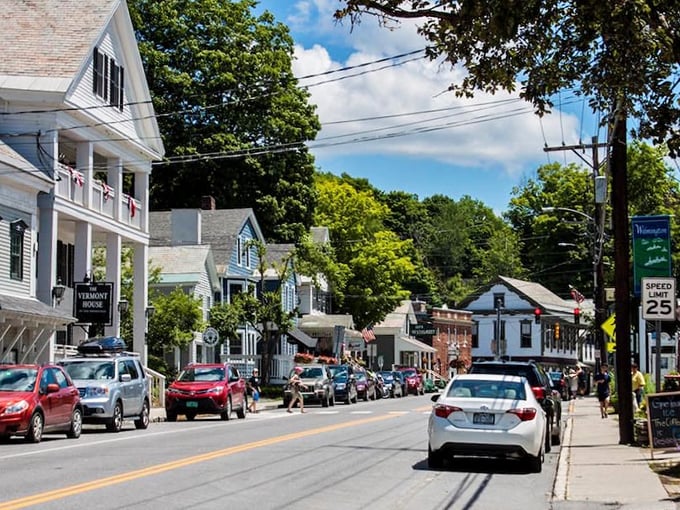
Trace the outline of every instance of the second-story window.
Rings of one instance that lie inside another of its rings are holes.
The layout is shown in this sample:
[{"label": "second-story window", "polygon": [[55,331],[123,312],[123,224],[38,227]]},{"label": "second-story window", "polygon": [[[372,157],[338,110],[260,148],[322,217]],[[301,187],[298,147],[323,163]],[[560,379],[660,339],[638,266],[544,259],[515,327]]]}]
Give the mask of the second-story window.
[{"label": "second-story window", "polygon": [[237,261],[237,265],[242,265],[243,261],[243,244],[242,239],[239,235],[236,240]]},{"label": "second-story window", "polygon": [[10,278],[13,280],[23,280],[24,250],[24,234],[28,225],[21,220],[10,223]]},{"label": "second-story window", "polygon": [[119,110],[123,112],[124,104],[124,68],[116,63],[115,59],[104,53],[100,52],[99,48],[95,48],[93,52],[93,93],[104,100],[110,105],[115,107]]},{"label": "second-story window", "polygon": [[532,348],[532,325],[530,320],[521,320],[520,323],[520,348]]}]

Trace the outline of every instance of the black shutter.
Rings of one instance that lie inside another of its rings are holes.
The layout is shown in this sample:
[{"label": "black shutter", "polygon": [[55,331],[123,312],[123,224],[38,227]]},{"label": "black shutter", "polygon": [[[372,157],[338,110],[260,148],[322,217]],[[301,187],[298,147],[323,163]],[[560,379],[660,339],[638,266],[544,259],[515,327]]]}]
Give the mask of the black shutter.
[{"label": "black shutter", "polygon": [[95,47],[93,51],[93,95],[99,95],[98,83],[100,74],[99,71],[100,59],[100,55],[98,50],[99,49]]},{"label": "black shutter", "polygon": [[120,111],[123,111],[124,107],[124,69],[121,65],[119,68],[119,107]]}]

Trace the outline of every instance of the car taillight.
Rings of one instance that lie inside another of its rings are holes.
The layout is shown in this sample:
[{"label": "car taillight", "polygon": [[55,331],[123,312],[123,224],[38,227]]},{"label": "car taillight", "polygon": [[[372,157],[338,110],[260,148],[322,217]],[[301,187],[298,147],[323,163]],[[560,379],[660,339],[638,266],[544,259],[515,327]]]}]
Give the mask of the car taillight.
[{"label": "car taillight", "polygon": [[537,400],[541,401],[542,400],[546,398],[545,389],[542,387],[533,387],[531,388]]},{"label": "car taillight", "polygon": [[532,420],[536,417],[537,410],[533,408],[518,408],[516,409],[511,409],[506,412],[509,413],[514,414],[522,421],[527,421]]},{"label": "car taillight", "polygon": [[437,417],[448,418],[451,413],[461,411],[463,410],[459,407],[442,404],[438,404],[434,406],[434,412]]}]

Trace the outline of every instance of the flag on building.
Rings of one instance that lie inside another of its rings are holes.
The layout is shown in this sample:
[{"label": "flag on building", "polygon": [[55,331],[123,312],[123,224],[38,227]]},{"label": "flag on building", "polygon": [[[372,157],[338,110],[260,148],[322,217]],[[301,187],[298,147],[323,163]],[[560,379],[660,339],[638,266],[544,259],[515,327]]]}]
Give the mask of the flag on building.
[{"label": "flag on building", "polygon": [[574,287],[570,285],[569,287],[570,289],[570,294],[573,300],[577,302],[579,305],[585,300],[585,296],[581,293]]},{"label": "flag on building", "polygon": [[362,338],[367,342],[373,341],[376,340],[375,334],[374,334],[372,326],[368,326],[368,327],[363,328],[361,332]]}]

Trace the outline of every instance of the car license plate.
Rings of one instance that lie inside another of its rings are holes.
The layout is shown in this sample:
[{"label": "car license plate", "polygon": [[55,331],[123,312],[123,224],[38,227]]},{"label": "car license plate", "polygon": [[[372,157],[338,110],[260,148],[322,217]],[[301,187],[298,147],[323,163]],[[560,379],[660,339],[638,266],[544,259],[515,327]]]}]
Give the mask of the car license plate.
[{"label": "car license plate", "polygon": [[494,424],[494,414],[490,413],[474,413],[473,418],[473,424],[483,424],[487,425],[490,424]]},{"label": "car license plate", "polygon": [[198,402],[194,401],[187,401],[186,403],[186,407],[189,408],[197,408],[198,406]]}]

